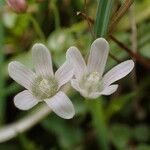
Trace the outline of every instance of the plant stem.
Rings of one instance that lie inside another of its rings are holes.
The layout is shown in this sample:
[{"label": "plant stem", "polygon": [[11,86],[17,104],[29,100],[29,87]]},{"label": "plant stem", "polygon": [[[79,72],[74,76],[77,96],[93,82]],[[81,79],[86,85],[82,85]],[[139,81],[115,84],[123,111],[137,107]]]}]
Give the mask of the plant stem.
[{"label": "plant stem", "polygon": [[19,134],[20,134],[26,131],[35,125],[39,122],[45,117],[49,114],[50,114],[51,110],[48,106],[44,105],[41,106],[36,108],[38,109],[34,110],[25,117],[11,124],[7,125],[6,125],[3,127],[1,127],[0,132],[0,143],[2,143],[3,142],[11,139]]},{"label": "plant stem", "polygon": [[[4,123],[5,113],[5,107],[6,109],[5,104],[6,104],[4,92],[4,87],[5,83],[3,71],[2,72],[1,70],[0,79],[0,91],[1,89],[0,94],[0,125]],[[0,20],[0,68],[3,70],[4,62],[3,64],[4,60],[4,51],[3,47],[4,41],[4,27],[2,22]]]},{"label": "plant stem", "polygon": [[40,27],[38,23],[35,18],[31,15],[29,15],[30,20],[32,23],[34,28],[40,39],[44,41],[45,43],[46,39],[44,34],[43,33],[43,32]]},{"label": "plant stem", "polygon": [[98,142],[100,149],[105,150],[109,150],[108,137],[106,125],[105,117],[103,109],[103,103],[102,99],[103,101],[102,97],[100,100],[100,98],[98,99],[93,101],[89,100],[87,100],[88,106],[92,116],[92,123],[95,128],[96,134],[98,141]]},{"label": "plant stem", "polygon": [[60,18],[58,9],[56,5],[57,0],[56,2],[56,0],[52,0],[51,2],[51,6],[53,10],[55,21],[55,28],[57,31],[60,27]]},{"label": "plant stem", "polygon": [[[101,96],[101,101],[99,100],[92,101],[89,106],[90,107],[90,111],[92,116],[93,125],[95,128],[98,142],[100,149],[104,150],[108,150],[110,149],[109,144],[107,128],[105,117],[103,109],[102,101],[103,103],[103,100]],[[108,30],[108,26],[111,14],[113,2],[113,0],[98,0],[98,5],[97,9],[96,18],[94,26],[94,29],[96,37],[106,37],[107,32]]]}]

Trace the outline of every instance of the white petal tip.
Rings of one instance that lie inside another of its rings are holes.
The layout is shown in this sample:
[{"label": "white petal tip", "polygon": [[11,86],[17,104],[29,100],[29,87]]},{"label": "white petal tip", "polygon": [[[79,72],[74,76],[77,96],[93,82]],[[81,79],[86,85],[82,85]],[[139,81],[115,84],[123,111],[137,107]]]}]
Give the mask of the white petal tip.
[{"label": "white petal tip", "polygon": [[45,47],[45,45],[41,43],[35,43],[32,48],[44,47],[43,46]]},{"label": "white petal tip", "polygon": [[[15,107],[16,107],[20,110],[24,110],[23,111],[31,109],[28,107],[22,107],[22,104],[17,101],[19,100],[14,99],[14,103]],[[20,101],[21,101],[21,100],[20,99]]]},{"label": "white petal tip", "polygon": [[16,64],[17,63],[19,63],[17,61],[13,61],[9,63],[8,66],[8,70],[12,68],[12,66]]},{"label": "white petal tip", "polygon": [[66,57],[67,57],[71,54],[75,52],[74,51],[78,50],[75,46],[71,46],[67,51],[66,53]]},{"label": "white petal tip", "polygon": [[21,107],[19,103],[18,105],[18,103],[14,98],[14,103],[15,107],[16,107],[20,110],[21,110],[25,111],[31,109],[28,107]]},{"label": "white petal tip", "polygon": [[135,64],[133,60],[127,60],[130,66],[131,66],[131,70],[134,68]]},{"label": "white petal tip", "polygon": [[59,91],[56,95],[49,99],[46,99],[44,100],[51,109],[60,117],[66,119],[71,119],[75,114],[74,106],[73,105],[69,98],[66,95],[66,94],[60,91]]},{"label": "white petal tip", "polygon": [[8,72],[10,77],[13,77],[12,71],[13,73],[16,68],[19,63],[20,65],[20,63],[16,61],[13,61],[9,63],[8,66]]},{"label": "white petal tip", "polygon": [[106,46],[110,45],[109,44],[106,39],[102,38],[98,38],[92,43],[97,44],[104,44]]},{"label": "white petal tip", "polygon": [[66,116],[62,116],[62,118],[67,119],[72,119],[73,118],[75,114],[75,110],[73,110],[69,115],[67,114]]},{"label": "white petal tip", "polygon": [[18,109],[23,110],[29,110],[30,109],[36,105],[37,105],[39,101],[35,98],[33,96],[28,90],[25,90],[17,94],[14,98],[14,104]]}]

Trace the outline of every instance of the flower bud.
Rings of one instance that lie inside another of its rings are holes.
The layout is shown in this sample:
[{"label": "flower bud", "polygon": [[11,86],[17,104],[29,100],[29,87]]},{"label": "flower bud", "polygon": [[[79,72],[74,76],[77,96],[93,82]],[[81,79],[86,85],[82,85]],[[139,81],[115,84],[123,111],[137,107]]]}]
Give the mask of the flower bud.
[{"label": "flower bud", "polygon": [[27,5],[26,0],[7,0],[7,2],[8,6],[14,10],[14,11],[18,13],[25,12],[27,8]]}]

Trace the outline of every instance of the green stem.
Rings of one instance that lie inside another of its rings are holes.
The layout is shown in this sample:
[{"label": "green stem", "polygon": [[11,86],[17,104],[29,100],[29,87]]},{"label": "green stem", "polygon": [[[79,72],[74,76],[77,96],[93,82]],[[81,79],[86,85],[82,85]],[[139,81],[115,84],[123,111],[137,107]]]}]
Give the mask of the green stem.
[{"label": "green stem", "polygon": [[36,32],[42,41],[43,39],[45,43],[46,39],[45,36],[38,23],[35,18],[31,15],[29,15],[30,21],[31,21]]},{"label": "green stem", "polygon": [[102,100],[104,99],[100,98],[102,99],[97,99],[93,101],[89,100],[87,100],[89,111],[91,112],[92,118],[92,124],[95,129],[96,133],[95,131],[97,137],[97,141],[100,149],[105,150],[109,150],[108,136],[107,131],[106,123],[105,119],[105,115],[103,109],[103,102]]},{"label": "green stem", "polygon": [[55,28],[57,31],[60,27],[60,18],[58,9],[56,5],[56,0],[52,0],[51,2],[51,6],[53,10],[55,21]]},{"label": "green stem", "polygon": [[[0,78],[0,91],[1,89],[0,94],[0,125],[4,122],[5,114],[5,107],[6,109],[5,104],[6,104],[4,92],[5,91],[4,88],[5,83],[3,71],[2,71],[1,71]],[[1,70],[2,70],[3,70],[4,66],[4,51],[3,47],[4,41],[4,27],[2,22],[0,20],[0,66]]]},{"label": "green stem", "polygon": [[[99,146],[101,150],[108,150],[110,149],[108,135],[107,126],[105,116],[103,109],[103,105],[102,104],[103,100],[101,96],[101,100],[99,99],[100,100],[91,101],[89,107],[90,107],[90,111],[92,116],[92,122],[94,127],[96,131],[96,134]],[[96,18],[94,26],[94,30],[96,37],[106,37],[107,32],[108,30],[108,26],[111,14],[112,8],[113,0],[98,0],[98,5],[97,9]]]}]

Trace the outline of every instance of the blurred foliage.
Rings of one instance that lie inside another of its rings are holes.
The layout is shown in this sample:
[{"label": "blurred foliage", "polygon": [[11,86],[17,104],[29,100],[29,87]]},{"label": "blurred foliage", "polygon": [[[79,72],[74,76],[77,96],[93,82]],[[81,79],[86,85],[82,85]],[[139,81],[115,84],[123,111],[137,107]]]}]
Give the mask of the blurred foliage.
[{"label": "blurred foliage", "polygon": [[[4,0],[0,0],[0,67],[1,71],[0,78],[0,127],[26,115],[26,112],[22,112],[15,108],[13,102],[13,97],[21,90],[21,86],[14,82],[8,77],[7,68],[8,63],[12,60],[18,60],[32,69],[33,67],[30,49],[34,43],[41,42],[47,45],[51,51],[55,69],[63,63],[65,59],[65,53],[69,47],[74,45],[78,47],[86,59],[90,48],[90,44],[93,39],[87,22],[80,16],[75,15],[77,11],[84,11],[84,0],[60,0],[27,0],[28,4],[28,9],[26,13],[18,14],[9,9]],[[120,86],[117,92],[108,97],[102,97],[99,99],[103,108],[102,117],[107,123],[109,143],[112,150],[150,150],[150,123],[149,119],[150,113],[150,98],[149,94],[150,84],[150,71],[143,67],[141,64],[137,63],[135,68],[136,72],[136,84],[133,80],[133,75],[130,75],[121,81],[119,81]],[[70,97],[75,105],[76,115],[72,120],[63,120],[52,113],[33,128],[9,141],[0,144],[0,150],[47,150],[45,149],[55,150],[59,149],[66,150],[99,149],[96,134],[97,130],[93,127],[92,118],[89,112],[88,105],[78,93],[70,91]],[[137,25],[137,53],[146,59],[150,59],[150,0],[135,0],[134,4],[136,25]],[[128,47],[131,48],[131,26],[129,18],[129,11],[122,18],[113,34]],[[122,61],[131,58],[128,54],[114,42],[109,39],[111,52],[116,57]],[[86,11],[87,15],[94,19],[96,14],[97,1],[87,0]],[[116,64],[116,61],[109,57],[106,70],[107,70]],[[116,0],[113,4],[113,10],[123,4],[124,0]],[[97,124],[100,120],[99,116],[97,116]],[[106,25],[108,25],[108,20],[105,21]],[[97,127],[102,130],[101,126]],[[101,14],[105,16],[105,12]]]}]

